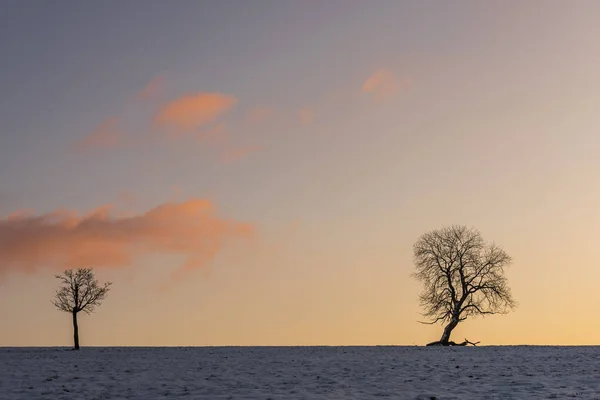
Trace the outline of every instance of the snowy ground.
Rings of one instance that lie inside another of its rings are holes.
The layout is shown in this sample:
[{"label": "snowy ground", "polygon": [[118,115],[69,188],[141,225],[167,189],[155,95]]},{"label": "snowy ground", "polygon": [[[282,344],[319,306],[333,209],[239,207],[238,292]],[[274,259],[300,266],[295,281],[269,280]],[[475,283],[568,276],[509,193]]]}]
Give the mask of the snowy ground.
[{"label": "snowy ground", "polygon": [[57,348],[0,348],[0,399],[144,399],[370,399],[379,398],[402,399],[600,399],[600,347],[470,347],[448,348],[404,347],[318,347],[268,348],[83,348],[79,353]]}]

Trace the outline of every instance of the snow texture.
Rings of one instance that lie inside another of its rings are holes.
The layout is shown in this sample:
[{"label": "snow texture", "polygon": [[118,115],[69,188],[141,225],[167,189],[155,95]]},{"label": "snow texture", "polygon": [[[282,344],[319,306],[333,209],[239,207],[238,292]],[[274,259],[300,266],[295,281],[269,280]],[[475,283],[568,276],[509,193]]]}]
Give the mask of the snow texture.
[{"label": "snow texture", "polygon": [[386,399],[441,399],[600,399],[600,347],[548,347],[517,346],[513,347],[243,347],[165,348],[83,348],[78,352],[62,348],[0,348],[0,399],[144,399]]}]

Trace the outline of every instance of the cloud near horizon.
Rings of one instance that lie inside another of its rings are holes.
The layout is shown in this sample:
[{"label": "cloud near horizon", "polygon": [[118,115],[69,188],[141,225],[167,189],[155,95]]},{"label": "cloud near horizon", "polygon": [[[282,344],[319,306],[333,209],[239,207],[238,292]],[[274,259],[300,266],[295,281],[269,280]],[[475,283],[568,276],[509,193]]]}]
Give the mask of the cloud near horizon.
[{"label": "cloud near horizon", "polygon": [[103,206],[83,215],[71,210],[57,210],[46,214],[36,215],[30,212],[16,212],[0,220],[0,276],[12,271],[32,273],[43,268],[59,271],[69,268],[87,267],[102,268],[123,268],[132,266],[136,258],[149,254],[185,255],[185,262],[171,276],[180,278],[189,272],[203,267],[210,263],[226,245],[238,239],[251,239],[256,234],[253,224],[224,219],[218,216],[212,202],[204,199],[194,199],[178,203],[165,203],[138,215],[114,217],[111,213],[112,206]]},{"label": "cloud near horizon", "polygon": [[163,127],[168,128],[170,136],[179,136],[190,133],[206,125],[215,121],[236,105],[238,101],[236,97],[229,95],[218,93],[211,93],[202,92],[183,96],[164,105],[155,116],[154,121],[156,125]]},{"label": "cloud near horizon", "polygon": [[119,118],[113,117],[105,120],[89,134],[75,143],[74,148],[81,151],[99,150],[111,149],[117,147],[123,143],[123,133],[119,127]]}]

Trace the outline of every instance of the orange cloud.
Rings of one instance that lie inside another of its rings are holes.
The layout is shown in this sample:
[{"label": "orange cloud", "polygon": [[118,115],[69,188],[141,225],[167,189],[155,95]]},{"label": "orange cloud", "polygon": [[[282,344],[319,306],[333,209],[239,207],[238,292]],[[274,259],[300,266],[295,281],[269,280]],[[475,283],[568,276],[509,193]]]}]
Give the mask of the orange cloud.
[{"label": "orange cloud", "polygon": [[33,272],[43,267],[58,271],[67,268],[87,267],[102,268],[131,266],[136,258],[148,254],[176,254],[185,256],[185,262],[172,276],[182,276],[211,262],[226,244],[236,239],[253,237],[255,228],[250,224],[224,219],[218,216],[212,203],[207,200],[195,199],[179,203],[164,203],[142,214],[125,217],[112,217],[111,206],[100,207],[82,216],[72,210],[59,210],[42,215],[16,214],[0,220],[0,274],[16,271]]},{"label": "orange cloud", "polygon": [[410,80],[406,78],[399,80],[391,71],[384,69],[380,69],[372,75],[363,83],[362,90],[363,92],[372,94],[376,98],[380,100],[386,99],[394,95],[403,87],[407,86],[410,82]]},{"label": "orange cloud", "polygon": [[15,220],[33,215],[34,215],[34,211],[30,209],[20,209],[14,211],[10,213],[6,217],[7,220]]},{"label": "orange cloud", "polygon": [[256,152],[262,149],[262,146],[252,145],[247,146],[239,147],[231,149],[224,151],[221,155],[221,161],[227,163],[232,163],[240,160],[246,157],[251,154]]},{"label": "orange cloud", "polygon": [[303,108],[298,111],[299,121],[304,125],[308,125],[313,123],[315,118],[315,114],[316,114],[314,110],[310,108]]},{"label": "orange cloud", "polygon": [[122,144],[123,134],[118,126],[119,122],[118,118],[109,118],[99,125],[92,133],[75,143],[74,147],[78,150],[85,151],[100,149],[107,149],[114,148]]},{"label": "orange cloud", "polygon": [[155,116],[155,123],[160,126],[171,128],[171,133],[177,136],[183,134],[188,133],[218,119],[222,115],[231,109],[238,101],[235,97],[228,95],[217,93],[197,93],[181,97],[163,106]]},{"label": "orange cloud", "polygon": [[143,100],[147,100],[152,98],[159,92],[160,92],[163,86],[164,80],[164,76],[158,76],[152,80],[146,85],[144,89],[138,93],[138,98]]}]

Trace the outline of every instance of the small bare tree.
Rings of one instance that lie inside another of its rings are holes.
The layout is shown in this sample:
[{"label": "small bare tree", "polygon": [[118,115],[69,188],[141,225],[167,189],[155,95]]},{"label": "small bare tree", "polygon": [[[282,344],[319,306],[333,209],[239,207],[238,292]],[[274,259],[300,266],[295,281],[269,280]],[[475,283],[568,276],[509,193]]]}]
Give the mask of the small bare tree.
[{"label": "small bare tree", "polygon": [[56,292],[53,304],[61,311],[71,313],[72,317],[74,333],[74,349],[79,351],[79,337],[77,315],[80,311],[90,314],[104,300],[109,290],[110,282],[99,285],[91,268],[82,268],[75,271],[70,269],[63,272],[65,273],[54,276],[61,281],[61,286]]},{"label": "small bare tree", "polygon": [[[462,226],[452,226],[426,233],[420,237],[414,245],[414,262],[417,270],[412,276],[423,283],[424,288],[420,296],[420,304],[425,311],[423,315],[430,320],[429,324],[446,323],[440,340],[428,345],[457,345],[449,340],[452,330],[461,322],[472,316],[506,313],[516,306],[504,275],[504,269],[511,264],[511,257],[494,243],[486,245],[479,231]],[[459,345],[475,344],[466,340]]]}]

